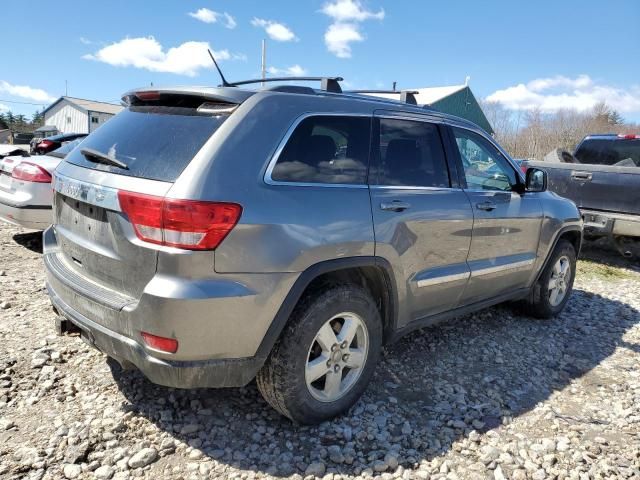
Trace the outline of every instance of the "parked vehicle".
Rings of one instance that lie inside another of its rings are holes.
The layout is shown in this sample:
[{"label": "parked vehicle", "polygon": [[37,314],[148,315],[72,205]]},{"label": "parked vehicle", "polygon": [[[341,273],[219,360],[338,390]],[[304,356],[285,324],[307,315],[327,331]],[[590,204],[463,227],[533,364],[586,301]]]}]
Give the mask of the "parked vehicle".
[{"label": "parked vehicle", "polygon": [[259,390],[276,410],[297,422],[316,423],[345,411],[358,399],[372,376],[383,345],[417,328],[504,301],[523,300],[532,315],[545,318],[561,313],[569,297],[575,274],[575,261],[581,242],[581,222],[576,205],[546,190],[546,173],[530,168],[525,177],[493,139],[471,122],[416,105],[340,91],[337,79],[322,79],[323,89],[282,85],[255,91],[229,86],[213,88],[140,89],[123,96],[128,107],[91,135],[60,164],[55,175],[54,224],[43,233],[48,292],[59,316],[59,331],[78,328],[85,340],[123,365],[140,369],[152,382],[179,388],[244,386],[256,376]]},{"label": "parked vehicle", "polygon": [[0,220],[30,229],[42,230],[52,224],[52,190],[51,185],[53,172],[63,158],[79,144],[83,139],[77,139],[65,144],[47,155],[31,156],[24,151],[19,155],[6,157],[0,160]]},{"label": "parked vehicle", "polygon": [[526,166],[544,169],[549,175],[549,189],[574,201],[580,209],[584,222],[585,235],[593,238],[608,236],[623,254],[630,255],[626,242],[627,238],[640,239],[640,135],[589,135],[583,139],[572,155],[564,151],[561,157],[564,161],[548,162],[527,161]]},{"label": "parked vehicle", "polygon": [[18,155],[25,156],[29,156],[29,154],[24,147],[8,144],[6,145],[0,145],[0,159],[10,156]]},{"label": "parked vehicle", "polygon": [[61,134],[45,138],[35,145],[34,153],[39,154],[45,154],[57,149],[61,147],[64,143],[72,141],[77,139],[86,137],[88,135],[84,133],[68,133],[66,134]]}]

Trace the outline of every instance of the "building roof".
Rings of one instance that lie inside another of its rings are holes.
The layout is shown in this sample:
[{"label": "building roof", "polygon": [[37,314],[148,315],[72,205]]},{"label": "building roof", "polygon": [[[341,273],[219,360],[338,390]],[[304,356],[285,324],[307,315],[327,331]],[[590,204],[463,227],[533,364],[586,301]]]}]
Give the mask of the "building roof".
[{"label": "building roof", "polygon": [[90,100],[77,98],[76,97],[62,96],[46,108],[43,113],[45,113],[57,104],[63,100],[66,100],[82,109],[82,110],[100,113],[105,113],[114,115],[120,112],[124,108],[120,105],[104,102]]},{"label": "building roof", "polygon": [[[458,116],[474,122],[489,133],[493,134],[493,129],[468,85],[461,85],[408,89],[406,90],[418,92],[415,96],[416,100],[419,105],[428,105],[442,112]],[[371,95],[391,99],[398,99],[398,95],[394,94],[373,94]]]}]

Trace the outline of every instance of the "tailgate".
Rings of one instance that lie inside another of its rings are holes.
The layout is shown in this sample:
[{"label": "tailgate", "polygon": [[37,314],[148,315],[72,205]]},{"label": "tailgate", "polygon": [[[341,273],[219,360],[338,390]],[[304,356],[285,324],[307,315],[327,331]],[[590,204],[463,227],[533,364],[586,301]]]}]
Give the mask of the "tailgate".
[{"label": "tailgate", "polygon": [[62,269],[68,271],[67,276],[77,276],[95,284],[97,290],[104,288],[128,297],[133,301],[140,297],[146,285],[156,272],[157,250],[143,245],[137,240],[130,224],[120,210],[116,189],[73,179],[57,174],[55,181],[54,212],[54,226],[58,243],[58,251],[54,254]]}]

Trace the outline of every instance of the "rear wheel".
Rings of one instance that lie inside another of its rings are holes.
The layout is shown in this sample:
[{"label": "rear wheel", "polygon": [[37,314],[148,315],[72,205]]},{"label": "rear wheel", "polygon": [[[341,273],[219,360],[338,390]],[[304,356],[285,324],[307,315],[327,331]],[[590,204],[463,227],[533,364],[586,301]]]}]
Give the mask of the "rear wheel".
[{"label": "rear wheel", "polygon": [[550,318],[559,314],[564,308],[572,291],[576,270],[576,254],[574,246],[568,240],[560,240],[555,249],[548,263],[535,286],[530,299],[528,311],[537,318]]},{"label": "rear wheel", "polygon": [[382,339],[382,327],[379,313],[373,300],[367,291],[356,285],[345,285],[325,289],[318,293],[304,298],[295,310],[286,328],[267,361],[257,376],[258,387],[267,402],[282,414],[299,423],[317,423],[335,416],[351,407],[364,391],[373,373],[380,354]]}]

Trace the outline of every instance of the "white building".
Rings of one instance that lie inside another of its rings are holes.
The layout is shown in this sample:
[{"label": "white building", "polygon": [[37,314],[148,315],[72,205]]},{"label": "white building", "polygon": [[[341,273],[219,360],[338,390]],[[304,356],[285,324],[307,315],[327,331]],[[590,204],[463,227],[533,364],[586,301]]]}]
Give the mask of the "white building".
[{"label": "white building", "polygon": [[123,106],[107,103],[88,100],[65,96],[62,96],[48,107],[44,111],[44,125],[54,126],[62,133],[90,133],[123,109]]}]

